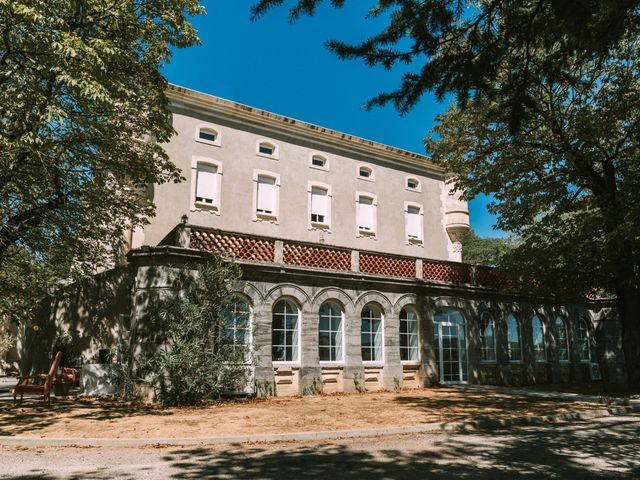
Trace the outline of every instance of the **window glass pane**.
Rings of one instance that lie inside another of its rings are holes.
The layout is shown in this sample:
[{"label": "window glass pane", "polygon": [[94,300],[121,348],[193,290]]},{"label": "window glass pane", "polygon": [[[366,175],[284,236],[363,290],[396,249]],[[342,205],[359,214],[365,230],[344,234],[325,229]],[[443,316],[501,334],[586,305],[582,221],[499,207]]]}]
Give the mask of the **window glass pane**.
[{"label": "window glass pane", "polygon": [[285,300],[280,300],[274,307],[272,317],[272,357],[273,361],[298,361],[298,344],[299,340],[298,327],[298,310],[296,306]]},{"label": "window glass pane", "polygon": [[563,318],[558,316],[555,320],[556,340],[556,346],[558,354],[558,359],[561,361],[569,361],[569,354],[568,337],[566,323]]},{"label": "window glass pane", "polygon": [[411,189],[417,189],[419,184],[419,183],[417,180],[413,179],[408,179],[407,182],[407,187]]},{"label": "window glass pane", "polygon": [[591,361],[591,355],[590,334],[587,321],[582,317],[579,322],[578,337],[578,344],[580,359],[582,361]]},{"label": "window glass pane", "polygon": [[362,359],[365,361],[383,361],[383,344],[382,321],[382,316],[381,312],[377,307],[369,306],[363,308],[361,315],[361,323]]},{"label": "window glass pane", "polygon": [[361,167],[359,170],[359,176],[366,178],[368,178],[370,177],[372,172],[371,171],[369,168],[365,167]]},{"label": "window glass pane", "polygon": [[312,164],[315,166],[319,166],[321,167],[325,166],[326,160],[323,158],[318,156],[314,156],[312,159]]},{"label": "window glass pane", "polygon": [[401,360],[406,361],[416,361],[419,359],[418,340],[418,321],[416,313],[412,308],[406,307],[401,310],[400,315],[400,346]]},{"label": "window glass pane", "polygon": [[542,362],[546,361],[546,351],[544,335],[544,327],[542,322],[540,318],[536,315],[532,319],[532,335],[534,354],[535,361]]},{"label": "window glass pane", "polygon": [[216,134],[214,131],[205,129],[201,129],[199,132],[199,138],[207,141],[214,142],[216,139]]},{"label": "window glass pane", "polygon": [[[230,345],[232,352],[239,357],[243,357],[246,355],[250,337],[249,332],[249,314],[250,316],[249,306],[246,302],[240,299],[234,299],[221,311],[222,327],[222,336]],[[236,359],[241,361],[241,358]]]},{"label": "window glass pane", "polygon": [[482,354],[482,360],[487,361],[496,361],[495,351],[494,319],[486,312],[482,312],[480,319],[480,330]]},{"label": "window glass pane", "polygon": [[522,361],[522,355],[520,341],[519,324],[517,320],[514,315],[510,314],[507,318],[507,344],[510,361]]},{"label": "window glass pane", "polygon": [[[342,310],[338,307],[330,303],[324,303],[320,309],[319,314],[319,343],[321,347],[321,360],[328,361],[342,361],[342,315]],[[326,351],[323,354],[323,346]]]},{"label": "window glass pane", "polygon": [[213,203],[216,197],[216,189],[217,185],[216,181],[217,167],[212,165],[202,164],[198,164],[197,167],[196,194],[196,202]]},{"label": "window glass pane", "polygon": [[276,148],[271,145],[263,143],[259,145],[259,152],[263,154],[269,155],[273,155]]}]

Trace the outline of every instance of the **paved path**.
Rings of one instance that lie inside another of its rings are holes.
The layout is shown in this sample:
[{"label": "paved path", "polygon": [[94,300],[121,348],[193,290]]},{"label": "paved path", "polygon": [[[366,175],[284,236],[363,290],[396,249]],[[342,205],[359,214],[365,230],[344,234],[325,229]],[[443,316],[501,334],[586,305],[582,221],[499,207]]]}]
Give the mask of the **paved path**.
[{"label": "paved path", "polygon": [[347,480],[418,479],[422,480],[460,478],[476,479],[529,478],[586,479],[597,478],[640,479],[640,413],[626,416],[607,417],[585,422],[513,428],[507,430],[464,434],[420,434],[337,440],[329,442],[300,442],[217,445],[206,447],[173,447],[160,445],[144,448],[3,447],[0,451],[1,478],[14,479],[154,478],[221,478],[283,480],[312,479]]}]

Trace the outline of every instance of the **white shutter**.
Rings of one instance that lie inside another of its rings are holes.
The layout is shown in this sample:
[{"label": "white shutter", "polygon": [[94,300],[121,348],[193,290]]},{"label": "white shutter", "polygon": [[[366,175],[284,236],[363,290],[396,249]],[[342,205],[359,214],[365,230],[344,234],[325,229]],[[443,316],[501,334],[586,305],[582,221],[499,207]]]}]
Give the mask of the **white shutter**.
[{"label": "white shutter", "polygon": [[327,191],[321,188],[316,187],[312,187],[311,198],[311,213],[317,215],[325,217],[328,213],[327,202],[328,197],[327,195]]},{"label": "white shutter", "polygon": [[200,201],[210,201],[206,203],[212,203],[216,197],[217,182],[216,184],[217,167],[212,165],[200,164],[197,167],[196,198]]},{"label": "white shutter", "polygon": [[420,210],[416,207],[408,207],[406,214],[407,235],[409,238],[422,239],[421,230],[422,230],[421,225]]},{"label": "white shutter", "polygon": [[275,213],[275,179],[268,177],[259,176],[258,179],[257,206],[257,210],[262,212],[271,214]]},{"label": "white shutter", "polygon": [[360,229],[367,230],[373,230],[374,208],[373,202],[371,198],[365,197],[360,197],[358,204],[358,225]]}]

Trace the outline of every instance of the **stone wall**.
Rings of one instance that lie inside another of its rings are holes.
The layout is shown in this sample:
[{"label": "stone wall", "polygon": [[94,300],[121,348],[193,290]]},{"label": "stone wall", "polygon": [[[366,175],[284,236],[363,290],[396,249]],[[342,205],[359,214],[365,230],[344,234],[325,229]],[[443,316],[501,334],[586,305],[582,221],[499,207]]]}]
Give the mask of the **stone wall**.
[{"label": "stone wall", "polygon": [[[427,387],[439,381],[434,339],[434,315],[441,309],[455,309],[463,315],[465,321],[469,383],[508,385],[523,385],[539,383],[588,381],[588,364],[580,361],[576,344],[578,317],[588,318],[594,336],[600,339],[599,347],[602,369],[609,382],[623,383],[624,375],[618,323],[610,307],[595,304],[563,305],[531,297],[510,295],[485,288],[440,283],[337,271],[323,271],[302,267],[291,267],[269,263],[243,262],[243,278],[235,287],[236,294],[249,303],[252,313],[252,365],[254,376],[253,392],[259,395],[285,395],[389,389],[404,387]],[[160,247],[136,252],[129,258],[136,273],[133,294],[133,315],[138,332],[144,328],[144,313],[154,295],[170,288],[175,269],[194,259],[203,259],[206,254],[176,247]],[[271,333],[273,307],[280,299],[288,299],[300,312],[300,354],[297,362],[272,362]],[[337,363],[320,363],[318,343],[318,311],[327,300],[339,305],[344,313],[344,361]],[[384,362],[362,362],[360,329],[362,308],[373,303],[383,311],[384,335]],[[420,361],[415,362],[400,361],[399,316],[402,307],[413,307],[419,316]],[[495,319],[496,361],[481,361],[478,321],[482,312],[487,312]],[[522,361],[509,362],[505,318],[510,312],[520,320]],[[547,362],[535,362],[533,356],[531,318],[536,313],[546,325]],[[556,355],[553,319],[561,314],[568,322],[570,361],[560,361]]]}]

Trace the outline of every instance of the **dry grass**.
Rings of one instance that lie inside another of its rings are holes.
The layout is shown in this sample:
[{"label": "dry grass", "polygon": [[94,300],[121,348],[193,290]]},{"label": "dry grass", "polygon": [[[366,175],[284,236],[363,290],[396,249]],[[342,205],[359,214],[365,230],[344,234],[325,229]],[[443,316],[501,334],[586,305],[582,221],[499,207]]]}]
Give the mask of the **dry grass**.
[{"label": "dry grass", "polygon": [[502,418],[563,413],[595,408],[595,404],[528,397],[451,388],[433,388],[393,392],[373,392],[362,394],[345,394],[299,397],[274,398],[224,402],[201,408],[173,408],[163,409],[147,406],[136,406],[114,400],[78,399],[55,400],[50,408],[32,400],[17,406],[7,403],[0,406],[0,435],[21,435],[42,437],[77,438],[166,438],[219,436],[370,428],[388,426],[416,425],[421,423],[462,421],[483,418]]}]

